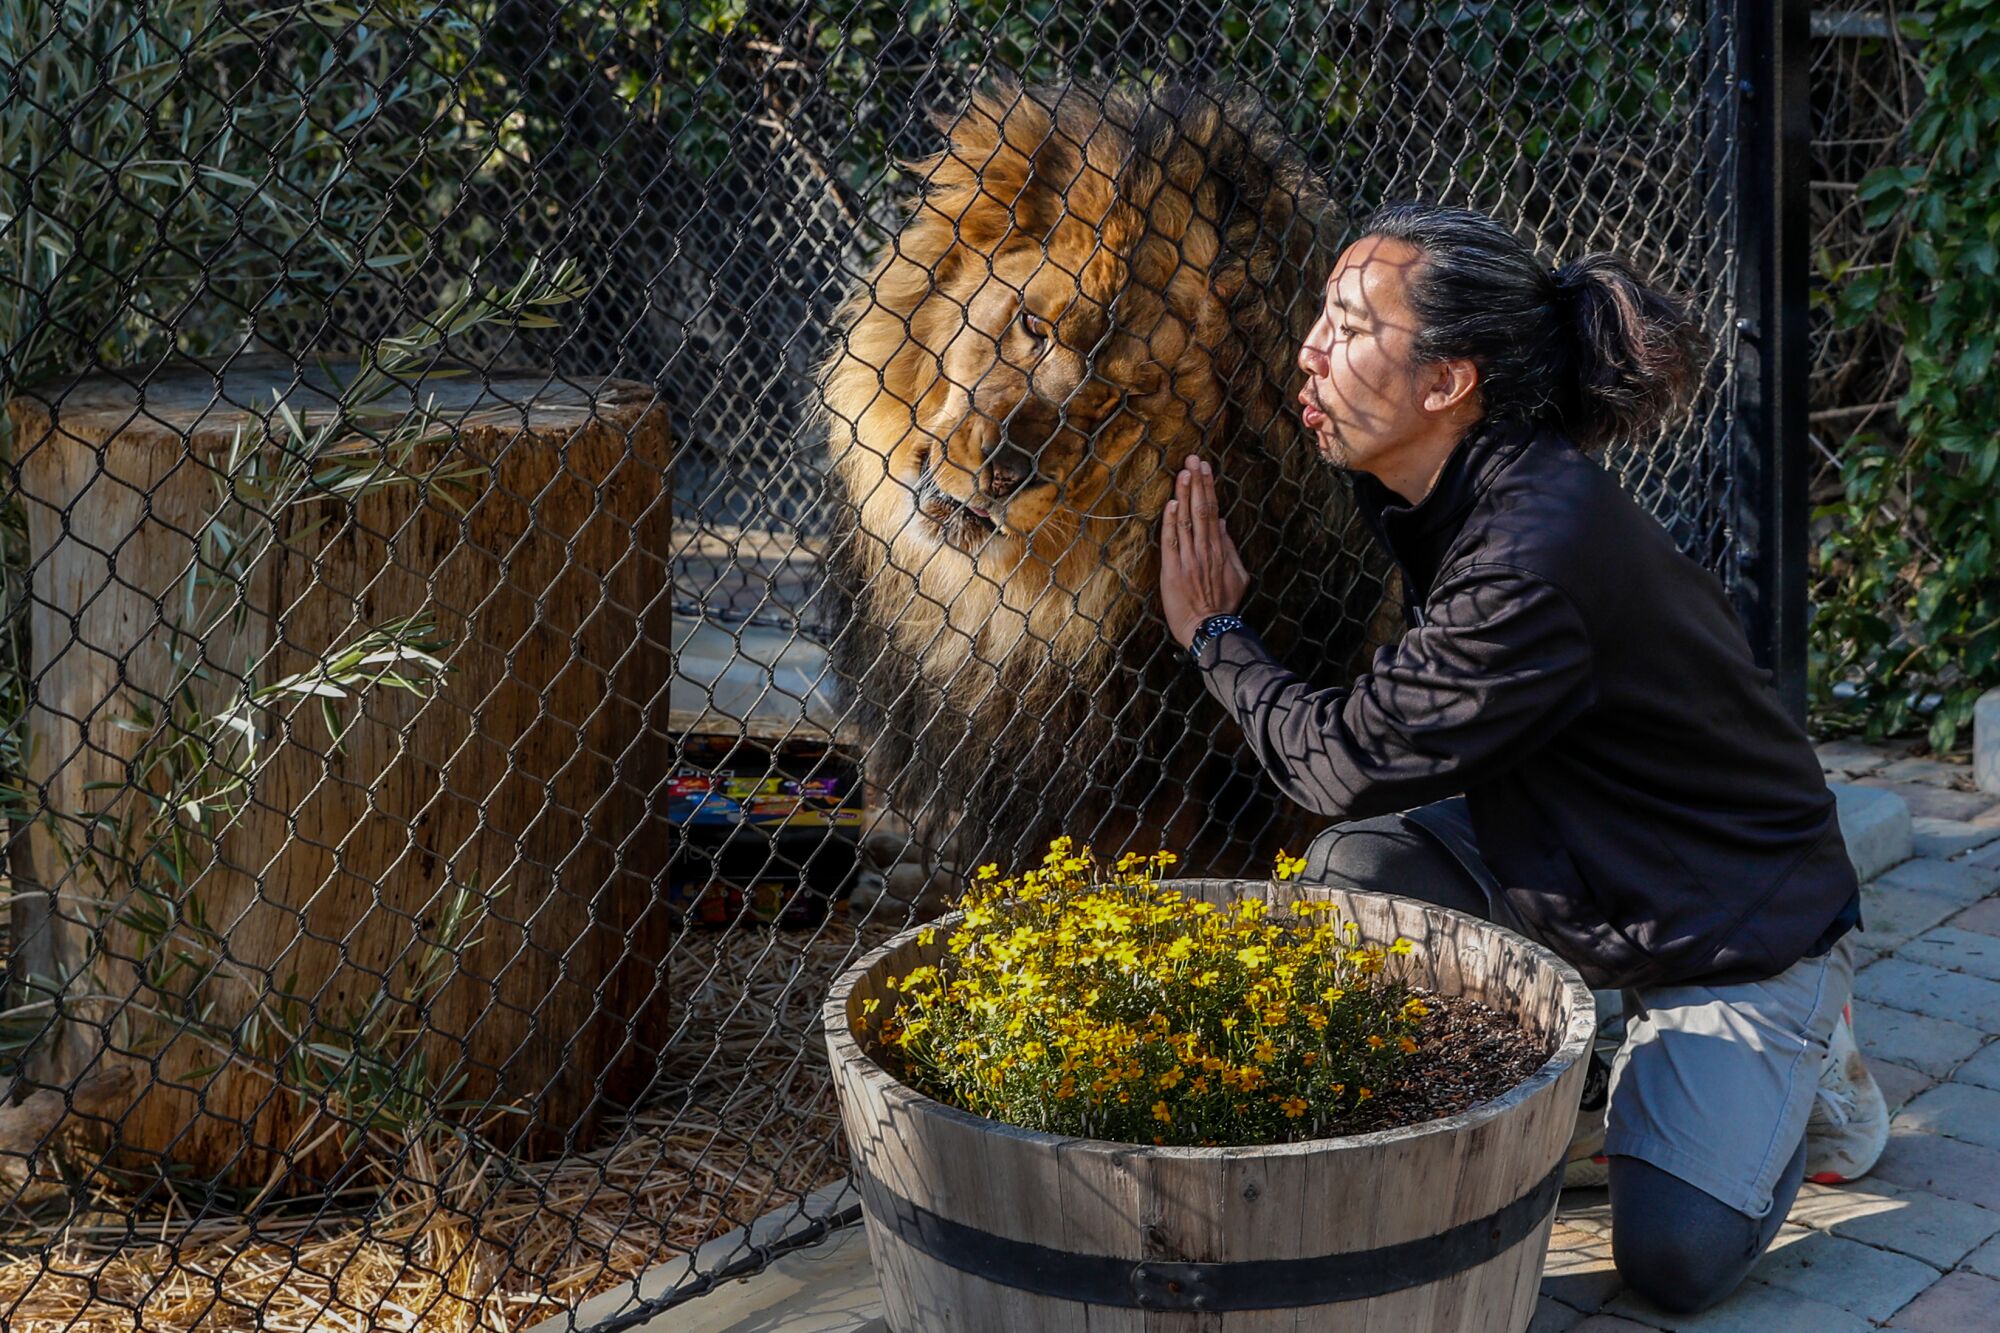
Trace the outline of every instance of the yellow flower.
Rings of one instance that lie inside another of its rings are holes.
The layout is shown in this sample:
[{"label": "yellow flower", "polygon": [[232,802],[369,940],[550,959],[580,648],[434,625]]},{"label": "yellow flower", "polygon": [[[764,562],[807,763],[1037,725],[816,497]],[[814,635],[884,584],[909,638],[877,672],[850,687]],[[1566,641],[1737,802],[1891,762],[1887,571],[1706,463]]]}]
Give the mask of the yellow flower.
[{"label": "yellow flower", "polygon": [[1172,1119],[1172,1113],[1165,1100],[1155,1101],[1151,1109],[1154,1118],[1164,1123],[1170,1123]]},{"label": "yellow flower", "polygon": [[1416,1043],[1409,1037],[1405,1035],[1398,1038],[1399,1045],[1402,1051],[1406,1054],[1414,1053],[1418,1049]]},{"label": "yellow flower", "polygon": [[1419,1018],[1428,1016],[1430,1010],[1421,1000],[1415,997],[1410,997],[1405,1003],[1402,1010],[1403,1014],[1407,1017]]},{"label": "yellow flower", "polygon": [[1238,950],[1235,955],[1239,962],[1252,969],[1260,968],[1269,956],[1269,950],[1261,945],[1252,945]]},{"label": "yellow flower", "polygon": [[1291,857],[1281,849],[1277,855],[1275,865],[1275,877],[1280,880],[1289,880],[1301,874],[1306,865],[1305,857]]},{"label": "yellow flower", "polygon": [[1281,1108],[1288,1118],[1296,1119],[1302,1116],[1308,1108],[1308,1103],[1301,1097],[1295,1094],[1282,1102]]},{"label": "yellow flower", "polygon": [[1386,1045],[1385,1039],[1379,1035],[1371,1034],[1366,1039],[1366,1043],[1370,1049],[1379,1049]]},{"label": "yellow flower", "polygon": [[1268,1038],[1263,1038],[1258,1041],[1253,1049],[1253,1059],[1260,1063],[1270,1063],[1277,1057],[1274,1043]]}]

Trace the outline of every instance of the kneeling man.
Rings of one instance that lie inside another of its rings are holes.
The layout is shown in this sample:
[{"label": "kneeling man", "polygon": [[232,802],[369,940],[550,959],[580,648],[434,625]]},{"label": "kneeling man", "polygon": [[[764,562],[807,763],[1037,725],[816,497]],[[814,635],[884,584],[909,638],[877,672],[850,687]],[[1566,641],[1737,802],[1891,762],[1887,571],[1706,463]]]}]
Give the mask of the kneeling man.
[{"label": "kneeling man", "polygon": [[1408,629],[1351,686],[1321,689],[1281,668],[1237,615],[1249,580],[1218,514],[1211,467],[1190,455],[1163,523],[1161,589],[1167,623],[1286,794],[1339,821],[1309,848],[1306,879],[1408,895],[1497,921],[1552,948],[1598,988],[1623,992],[1623,1032],[1612,1061],[1595,1060],[1568,1178],[1609,1180],[1615,1263],[1629,1286],[1672,1311],[1700,1310],[1729,1294],[1771,1242],[1802,1181],[1847,1182],[1871,1168],[1887,1140],[1887,1110],[1855,1047],[1848,1007],[1860,894],[1826,783],[1808,739],[1780,703],[1716,577],[1687,557],[1592,455],[1610,441],[1644,436],[1684,404],[1697,375],[1702,336],[1687,307],[1608,254],[1552,268],[1492,217],[1408,203],[1380,210],[1340,257],[1299,362],[1307,378],[1300,411],[1326,463],[1350,473],[1359,509],[1401,572]]}]

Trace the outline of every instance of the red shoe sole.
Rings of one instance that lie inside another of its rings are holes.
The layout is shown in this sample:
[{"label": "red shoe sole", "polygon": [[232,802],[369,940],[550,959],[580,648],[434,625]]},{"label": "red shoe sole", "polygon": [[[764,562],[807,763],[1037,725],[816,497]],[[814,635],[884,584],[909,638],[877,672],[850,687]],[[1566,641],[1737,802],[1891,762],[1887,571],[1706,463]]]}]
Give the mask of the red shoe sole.
[{"label": "red shoe sole", "polygon": [[1845,1177],[1836,1172],[1823,1172],[1808,1177],[1809,1182],[1825,1185],[1839,1185],[1849,1183],[1855,1178]]}]

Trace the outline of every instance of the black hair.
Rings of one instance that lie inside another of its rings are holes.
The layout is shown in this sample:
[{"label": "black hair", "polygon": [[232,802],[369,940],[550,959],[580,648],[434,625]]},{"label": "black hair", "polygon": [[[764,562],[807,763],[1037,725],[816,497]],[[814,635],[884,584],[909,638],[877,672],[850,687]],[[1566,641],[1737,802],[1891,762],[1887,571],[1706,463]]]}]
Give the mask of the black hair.
[{"label": "black hair", "polygon": [[1615,439],[1647,434],[1689,400],[1708,343],[1698,318],[1685,298],[1651,285],[1630,262],[1612,253],[1593,253],[1553,268],[1511,230],[1484,213],[1425,202],[1397,202],[1378,208],[1364,223],[1363,234],[1397,238],[1421,250],[1422,258],[1407,287],[1406,298],[1421,325],[1412,348],[1416,365],[1464,357],[1476,364],[1485,418],[1552,422],[1588,452]]}]

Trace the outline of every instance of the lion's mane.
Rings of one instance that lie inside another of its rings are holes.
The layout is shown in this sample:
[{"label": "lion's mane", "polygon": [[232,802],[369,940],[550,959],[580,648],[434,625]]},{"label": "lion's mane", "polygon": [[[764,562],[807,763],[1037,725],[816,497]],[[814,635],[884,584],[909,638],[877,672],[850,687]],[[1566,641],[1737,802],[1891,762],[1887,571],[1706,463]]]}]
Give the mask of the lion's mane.
[{"label": "lion's mane", "polygon": [[940,121],[948,146],[915,167],[926,184],[906,224],[841,310],[839,341],[820,372],[833,477],[841,497],[830,559],[851,615],[834,648],[837,667],[858,698],[869,778],[926,843],[964,865],[993,858],[1018,865],[1059,832],[1094,840],[1100,851],[1177,845],[1203,873],[1262,872],[1276,843],[1302,837],[1299,816],[1262,782],[1241,738],[1167,634],[1157,601],[1157,524],[1181,460],[1191,452],[1215,462],[1227,523],[1255,580],[1245,615],[1283,661],[1323,681],[1353,671],[1374,638],[1383,572],[1353,516],[1347,486],[1321,462],[1298,420],[1296,350],[1315,318],[1341,220],[1255,92],[1236,87],[1023,87],[1006,81],[981,90],[960,115]]}]

